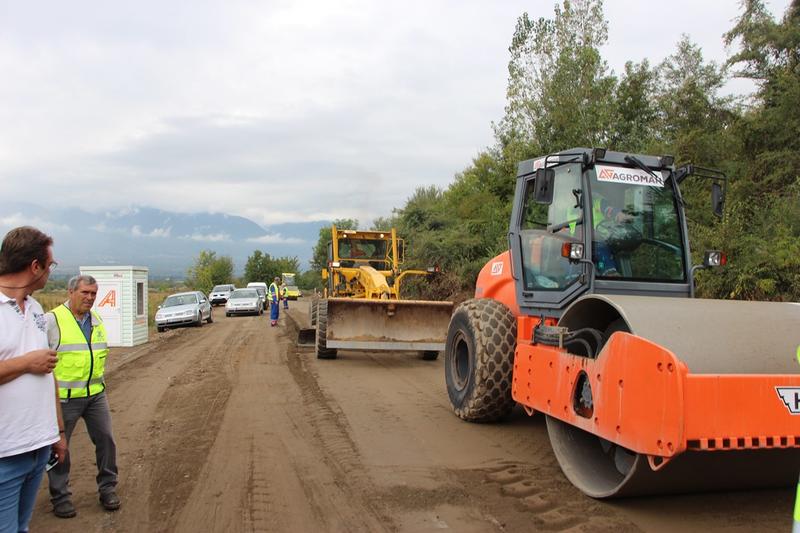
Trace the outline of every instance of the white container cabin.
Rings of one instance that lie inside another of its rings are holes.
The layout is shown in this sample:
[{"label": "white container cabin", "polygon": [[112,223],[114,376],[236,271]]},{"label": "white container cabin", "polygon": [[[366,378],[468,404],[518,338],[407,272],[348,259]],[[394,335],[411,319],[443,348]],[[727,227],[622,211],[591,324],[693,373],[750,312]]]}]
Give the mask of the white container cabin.
[{"label": "white container cabin", "polygon": [[103,321],[107,332],[108,345],[116,347],[129,347],[148,342],[148,268],[140,266],[80,266],[80,274],[93,276],[98,282],[98,294],[92,309],[99,314]]}]

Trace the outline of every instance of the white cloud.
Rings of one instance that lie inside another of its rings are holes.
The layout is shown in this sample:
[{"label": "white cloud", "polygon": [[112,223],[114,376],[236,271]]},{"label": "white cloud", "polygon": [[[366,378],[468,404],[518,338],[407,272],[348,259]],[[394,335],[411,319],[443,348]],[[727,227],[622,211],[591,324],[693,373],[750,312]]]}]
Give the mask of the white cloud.
[{"label": "white cloud", "polygon": [[68,225],[56,223],[37,217],[33,217],[27,216],[20,212],[0,216],[0,229],[4,229],[4,233],[9,230],[21,226],[32,226],[47,233],[57,231],[72,231]]},{"label": "white cloud", "polygon": [[[132,4],[113,2],[84,4],[52,1],[5,2],[0,19],[0,72],[14,72],[0,83],[0,174],[5,197],[25,198],[45,190],[37,202],[60,206],[77,206],[120,216],[133,204],[186,213],[209,211],[243,215],[263,225],[341,217],[369,220],[402,205],[418,186],[446,185],[484,148],[493,143],[491,123],[503,117],[508,51],[517,17],[527,10],[533,18],[553,15],[553,0],[457,0],[399,2],[296,0],[177,2],[146,0]],[[732,27],[741,7],[731,0],[634,2],[605,0],[610,36],[603,55],[618,74],[626,61],[648,59],[655,65],[672,53],[682,31],[702,47],[707,59],[726,60],[721,35]],[[771,1],[772,11],[781,16],[789,0]],[[658,19],[660,31],[646,22]]]},{"label": "white cloud", "polygon": [[208,234],[204,234],[196,233],[182,237],[183,238],[192,240],[196,241],[219,242],[230,241],[231,237],[229,234],[220,232],[222,233]]},{"label": "white cloud", "polygon": [[156,228],[148,232],[143,232],[138,224],[131,227],[131,234],[136,237],[152,237],[165,238],[170,237],[171,227],[163,228]]},{"label": "white cloud", "polygon": [[284,237],[280,234],[267,234],[260,237],[251,238],[247,239],[248,242],[252,242],[262,244],[302,244],[307,241],[305,241],[302,239],[291,237]]}]

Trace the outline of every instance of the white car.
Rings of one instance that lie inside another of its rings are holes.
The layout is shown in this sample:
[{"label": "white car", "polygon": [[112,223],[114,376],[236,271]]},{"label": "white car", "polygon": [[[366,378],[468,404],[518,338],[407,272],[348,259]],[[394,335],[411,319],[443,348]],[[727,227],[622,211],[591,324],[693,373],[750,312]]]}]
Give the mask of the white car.
[{"label": "white car", "polygon": [[168,296],[155,314],[155,319],[157,331],[162,332],[168,327],[183,325],[189,325],[202,326],[204,320],[209,323],[213,322],[211,306],[203,293],[198,291],[179,293]]},{"label": "white car", "polygon": [[259,295],[262,299],[262,306],[265,311],[268,307],[268,299],[267,295],[268,287],[265,282],[251,282],[247,284],[247,288],[253,288],[258,291]]},{"label": "white car", "polygon": [[235,314],[253,314],[260,315],[263,313],[262,300],[258,292],[255,288],[246,288],[244,289],[235,289],[231,294],[227,301],[225,309],[227,318]]},{"label": "white car", "polygon": [[235,286],[231,284],[223,284],[214,286],[210,293],[208,298],[212,306],[219,304],[225,304],[227,301],[232,291],[235,290]]}]

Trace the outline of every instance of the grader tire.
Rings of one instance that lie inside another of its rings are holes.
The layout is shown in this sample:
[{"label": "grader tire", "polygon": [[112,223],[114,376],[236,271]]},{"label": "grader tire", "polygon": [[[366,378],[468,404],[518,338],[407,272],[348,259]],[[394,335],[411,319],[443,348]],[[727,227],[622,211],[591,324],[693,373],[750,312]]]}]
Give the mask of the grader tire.
[{"label": "grader tire", "polygon": [[326,340],[327,328],[327,300],[320,300],[317,305],[316,328],[316,354],[318,359],[335,359],[337,355],[336,349],[331,349],[327,348]]},{"label": "grader tire", "polygon": [[315,298],[310,301],[309,306],[309,311],[310,323],[311,327],[315,327],[317,322],[318,308],[319,300]]},{"label": "grader tire", "polygon": [[494,422],[509,414],[515,403],[511,394],[513,362],[516,339],[516,321],[510,310],[503,304],[494,299],[469,299],[456,309],[450,321],[445,351],[445,369],[448,394],[456,416],[471,422]]}]

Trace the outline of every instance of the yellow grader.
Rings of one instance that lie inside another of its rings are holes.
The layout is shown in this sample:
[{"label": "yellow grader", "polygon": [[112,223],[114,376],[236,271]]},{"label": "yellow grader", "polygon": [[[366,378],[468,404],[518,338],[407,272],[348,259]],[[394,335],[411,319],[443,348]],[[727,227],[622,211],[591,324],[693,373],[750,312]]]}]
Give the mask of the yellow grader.
[{"label": "yellow grader", "polygon": [[321,274],[326,284],[322,297],[311,300],[309,312],[312,328],[300,330],[299,343],[309,345],[312,341],[319,359],[336,359],[338,349],[381,351],[388,350],[418,351],[424,360],[435,360],[444,349],[447,330],[453,303],[444,301],[404,300],[401,295],[402,281],[410,276],[433,276],[436,269],[420,270],[401,270],[404,254],[404,241],[398,238],[393,227],[389,232],[340,229],[332,225],[332,241],[328,244],[328,266]]},{"label": "yellow grader", "polygon": [[629,154],[598,149],[576,148],[519,164],[509,235],[510,250],[489,261],[479,274],[474,297],[453,312],[444,356],[447,391],[456,415],[470,422],[498,421],[519,403],[529,415],[544,414],[553,451],[566,477],[589,497],[602,498],[660,493],[786,486],[795,484],[800,466],[800,374],[795,355],[800,344],[800,304],[694,299],[694,272],[724,263],[723,253],[706,251],[704,264],[692,266],[681,183],[690,176],[710,181],[713,213],[722,216],[726,178],[718,172],[691,166],[676,168],[671,157]]}]

